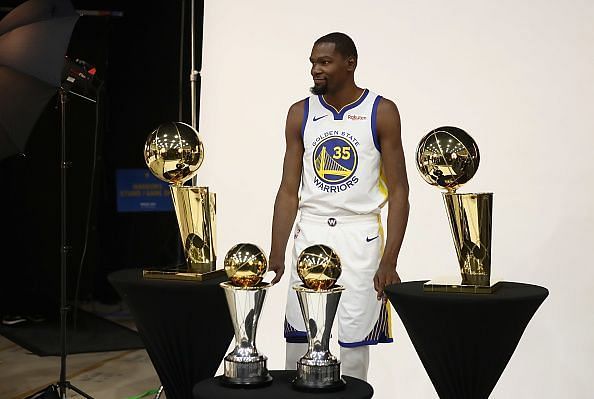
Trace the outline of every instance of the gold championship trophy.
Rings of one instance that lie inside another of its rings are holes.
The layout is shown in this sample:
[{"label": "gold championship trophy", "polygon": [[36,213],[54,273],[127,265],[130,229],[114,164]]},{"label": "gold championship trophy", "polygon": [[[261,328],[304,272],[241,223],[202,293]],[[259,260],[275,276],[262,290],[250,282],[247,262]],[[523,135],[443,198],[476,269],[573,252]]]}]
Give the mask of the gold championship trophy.
[{"label": "gold championship trophy", "polygon": [[184,267],[173,270],[144,270],[143,274],[145,278],[196,280],[200,281],[209,278],[224,275],[223,269],[216,270],[216,225],[215,221],[216,209],[216,197],[215,193],[210,192],[208,187],[183,186],[184,182],[190,179],[196,174],[204,159],[204,147],[197,131],[187,124],[180,122],[169,122],[161,125],[149,135],[146,141],[144,151],[145,162],[153,174],[161,180],[170,183],[170,189],[182,240],[186,262]]},{"label": "gold championship trophy", "polygon": [[445,204],[461,272],[461,281],[430,281],[423,286],[425,291],[447,292],[492,293],[498,285],[491,282],[491,250],[493,193],[456,193],[457,189],[472,178],[478,169],[480,158],[478,147],[472,137],[460,128],[447,126],[435,129],[421,139],[416,152],[416,165],[423,179],[431,185],[446,189],[442,194]]},{"label": "gold championship trophy", "polygon": [[229,250],[224,260],[225,270],[230,281],[219,284],[224,289],[235,333],[235,349],[224,358],[224,374],[221,380],[223,385],[232,386],[257,386],[269,384],[272,380],[267,368],[267,357],[258,352],[255,344],[257,327],[267,290],[272,284],[262,282],[263,277],[267,270],[267,260],[262,250],[253,244],[237,244]]},{"label": "gold championship trophy", "polygon": [[308,351],[297,363],[297,378],[292,382],[295,389],[303,391],[329,391],[343,389],[346,382],[341,378],[340,367],[340,362],[329,350],[331,330],[341,295],[344,288],[335,284],[341,273],[341,263],[337,254],[330,247],[323,245],[314,245],[303,250],[298,259],[297,272],[303,284],[296,284],[293,288],[297,294],[306,329],[308,342]]}]

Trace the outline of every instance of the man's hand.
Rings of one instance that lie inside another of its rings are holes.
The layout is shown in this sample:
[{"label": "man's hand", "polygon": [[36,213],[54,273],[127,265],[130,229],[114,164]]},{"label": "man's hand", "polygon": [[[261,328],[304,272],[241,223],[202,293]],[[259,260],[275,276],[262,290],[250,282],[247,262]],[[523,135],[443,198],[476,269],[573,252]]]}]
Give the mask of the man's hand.
[{"label": "man's hand", "polygon": [[271,256],[270,259],[269,266],[268,270],[271,271],[275,272],[275,276],[273,280],[271,280],[271,284],[275,284],[280,281],[282,276],[283,276],[285,268],[284,259],[276,259]]},{"label": "man's hand", "polygon": [[385,297],[384,288],[388,285],[402,282],[396,270],[396,265],[383,264],[381,263],[374,277],[374,287],[377,293],[377,298],[378,300],[387,298]]}]

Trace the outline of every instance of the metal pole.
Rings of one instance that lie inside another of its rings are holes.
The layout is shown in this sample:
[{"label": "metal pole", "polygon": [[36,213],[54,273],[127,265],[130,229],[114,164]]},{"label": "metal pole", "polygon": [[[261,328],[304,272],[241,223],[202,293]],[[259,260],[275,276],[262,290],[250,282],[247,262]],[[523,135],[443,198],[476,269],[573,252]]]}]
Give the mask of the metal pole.
[{"label": "metal pole", "polygon": [[[180,35],[179,58],[179,73],[178,80],[179,78],[178,97],[178,119],[180,122],[184,122],[183,115],[183,100],[184,94],[183,90],[184,86],[183,81],[184,59],[184,49],[185,43],[184,39],[186,22],[186,0],[181,0],[180,21]],[[183,243],[178,233],[178,238],[176,248],[176,267],[181,267],[185,263],[183,248]],[[158,399],[160,396],[160,392],[153,398]]]},{"label": "metal pole", "polygon": [[60,89],[61,115],[61,256],[60,279],[61,284],[60,323],[61,335],[60,339],[61,351],[61,359],[59,393],[61,399],[66,399],[66,389],[65,385],[66,379],[66,358],[67,348],[66,344],[67,322],[67,311],[68,313],[66,286],[67,261],[69,249],[67,242],[67,216],[66,212],[67,206],[67,189],[66,185],[67,179],[67,169],[70,165],[66,160],[66,139],[65,135],[66,125],[66,109],[67,95],[64,89]]},{"label": "metal pole", "polygon": [[67,317],[70,307],[67,302],[67,270],[68,258],[71,248],[68,243],[67,226],[67,171],[71,166],[71,162],[67,161],[66,124],[66,108],[68,100],[68,91],[61,87],[59,90],[60,100],[61,132],[61,244],[60,285],[60,356],[61,360],[60,365],[60,378],[57,384],[59,399],[67,399],[67,390],[69,389],[74,391],[83,397],[89,399],[93,398],[66,380],[66,370],[67,366],[66,359],[68,350],[67,343]]},{"label": "metal pole", "polygon": [[[196,89],[198,77],[199,72],[196,70],[195,55],[195,0],[191,0],[191,16],[190,14],[191,22],[190,34],[191,50],[190,87],[191,91],[190,95],[191,99],[191,126],[197,130],[197,109]],[[198,183],[197,176],[192,177],[192,185],[197,187]]]},{"label": "metal pole", "polygon": [[197,129],[197,123],[196,100],[196,85],[198,77],[198,72],[195,68],[195,0],[191,0],[191,68],[190,77],[191,99],[191,126],[195,129]]},{"label": "metal pole", "polygon": [[178,85],[179,83],[178,114],[178,120],[183,122],[183,88],[184,46],[184,41],[186,17],[186,0],[181,0],[180,21],[180,35],[179,58],[179,74],[178,78],[179,80]]}]

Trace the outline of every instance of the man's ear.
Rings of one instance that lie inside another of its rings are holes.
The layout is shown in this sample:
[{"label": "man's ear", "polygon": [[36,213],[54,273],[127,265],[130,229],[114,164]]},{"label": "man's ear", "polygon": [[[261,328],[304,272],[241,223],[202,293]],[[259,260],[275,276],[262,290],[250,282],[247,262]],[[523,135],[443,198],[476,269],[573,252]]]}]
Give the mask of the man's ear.
[{"label": "man's ear", "polygon": [[347,71],[351,71],[351,72],[355,70],[357,65],[357,60],[354,56],[350,56],[346,59],[347,67]]}]

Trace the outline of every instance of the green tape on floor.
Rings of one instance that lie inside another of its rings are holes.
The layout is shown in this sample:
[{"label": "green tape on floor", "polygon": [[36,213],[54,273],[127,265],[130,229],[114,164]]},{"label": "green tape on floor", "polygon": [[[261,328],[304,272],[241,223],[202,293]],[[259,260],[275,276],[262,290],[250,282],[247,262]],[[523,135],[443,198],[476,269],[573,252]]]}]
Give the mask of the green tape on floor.
[{"label": "green tape on floor", "polygon": [[124,399],[140,399],[150,395],[155,395],[160,391],[157,389],[151,389],[153,390],[149,390],[141,394],[134,396],[126,398]]}]

